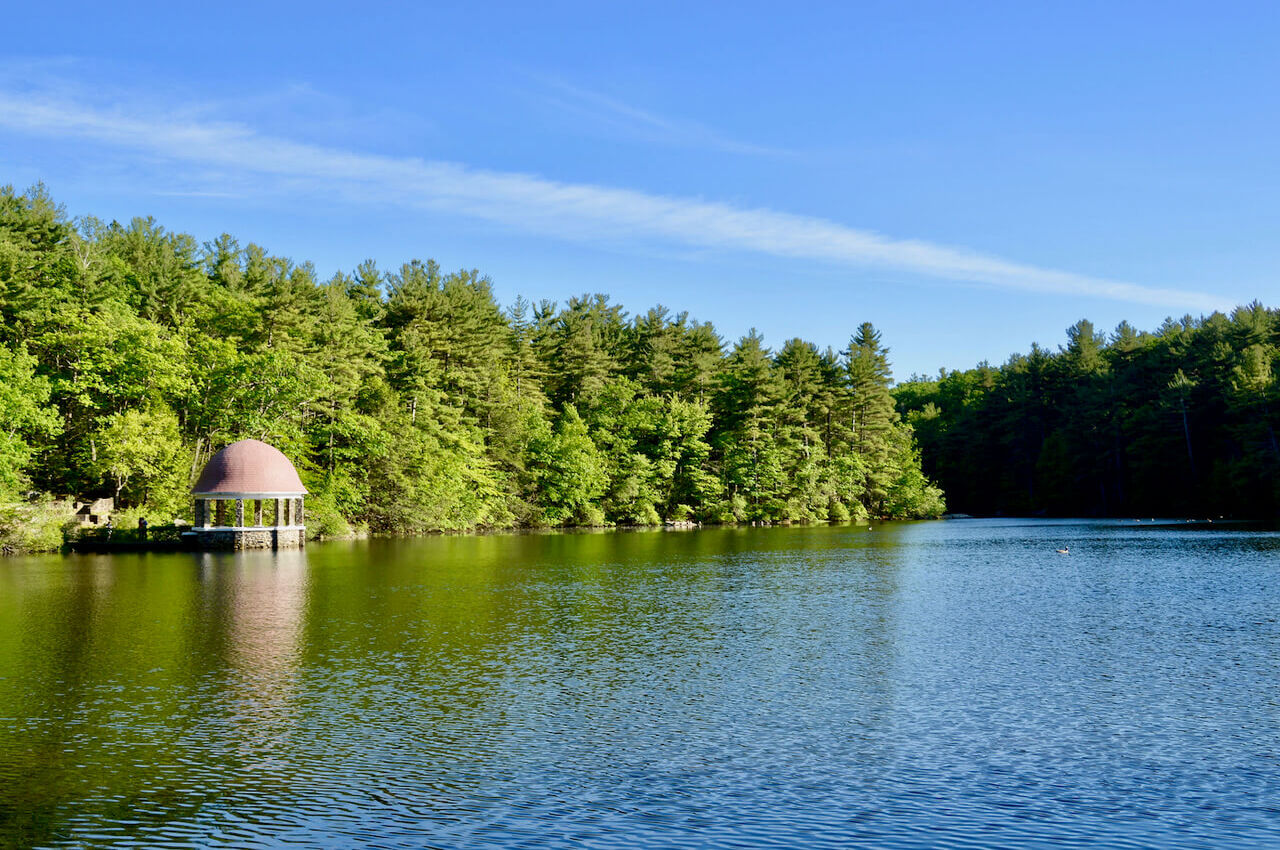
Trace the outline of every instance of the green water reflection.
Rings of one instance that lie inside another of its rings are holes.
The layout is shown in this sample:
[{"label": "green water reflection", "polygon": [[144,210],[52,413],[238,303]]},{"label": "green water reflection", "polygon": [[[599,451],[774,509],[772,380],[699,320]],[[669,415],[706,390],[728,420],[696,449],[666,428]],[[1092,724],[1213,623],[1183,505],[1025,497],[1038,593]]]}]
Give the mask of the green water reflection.
[{"label": "green water reflection", "polygon": [[[124,823],[124,835],[145,835],[149,827],[190,815],[208,803],[292,797],[299,753],[321,754],[333,773],[347,760],[365,763],[371,746],[393,748],[407,742],[361,733],[411,717],[414,730],[435,729],[433,771],[466,779],[480,763],[515,765],[499,751],[511,744],[506,732],[530,715],[581,724],[581,711],[611,713],[611,735],[674,703],[697,701],[708,711],[753,711],[753,696],[824,673],[823,630],[852,628],[870,637],[861,679],[874,682],[892,662],[891,621],[901,527],[725,530],[678,532],[469,536],[324,544],[297,553],[157,554],[14,559],[0,569],[0,821],[5,844],[39,843],[75,836],[78,824]],[[860,576],[862,604],[852,611],[758,604],[793,584],[797,551],[805,552],[813,570],[829,569],[820,553],[852,546],[873,552]],[[754,658],[746,671],[718,680],[713,670],[735,640],[750,639],[753,631],[779,635],[777,653]],[[588,730],[583,740],[559,742],[568,749],[594,746]],[[603,706],[590,696],[603,688],[612,692]],[[761,617],[744,622],[741,613],[755,605]],[[865,705],[869,717],[883,711],[873,698]]]}]

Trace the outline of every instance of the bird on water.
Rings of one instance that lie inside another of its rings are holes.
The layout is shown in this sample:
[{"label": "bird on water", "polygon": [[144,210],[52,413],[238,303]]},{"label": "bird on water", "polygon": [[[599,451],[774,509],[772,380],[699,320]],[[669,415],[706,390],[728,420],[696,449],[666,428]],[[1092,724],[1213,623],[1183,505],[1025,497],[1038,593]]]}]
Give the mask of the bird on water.
[{"label": "bird on water", "polygon": [[1066,547],[1054,550],[1059,554],[1065,554],[1063,555],[1069,554],[1069,547]]}]

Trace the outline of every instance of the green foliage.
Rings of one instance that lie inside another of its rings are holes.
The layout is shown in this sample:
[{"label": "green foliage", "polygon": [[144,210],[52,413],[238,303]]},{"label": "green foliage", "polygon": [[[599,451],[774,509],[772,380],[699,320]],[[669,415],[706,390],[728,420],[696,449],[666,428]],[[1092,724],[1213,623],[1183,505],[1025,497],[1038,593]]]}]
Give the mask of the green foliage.
[{"label": "green foliage", "polygon": [[530,442],[528,465],[537,495],[536,500],[542,511],[542,521],[548,525],[598,525],[603,523],[603,512],[596,504],[609,482],[604,457],[593,441],[585,423],[574,406],[569,404],[564,407],[553,429],[544,426],[534,433]]},{"label": "green foliage", "polygon": [[852,337],[846,353],[846,366],[850,396],[847,408],[852,435],[853,449],[862,462],[864,472],[862,502],[869,512],[875,515],[892,514],[890,492],[896,482],[899,470],[894,444],[898,429],[898,417],[890,390],[891,377],[886,350],[881,345],[881,334],[869,323],[863,323]]},{"label": "green foliage", "polygon": [[51,392],[48,380],[34,373],[38,362],[22,348],[13,351],[0,345],[0,499],[15,497],[30,484],[28,472],[36,452],[36,446],[54,436],[61,427],[55,410],[47,406]]},{"label": "green foliage", "polygon": [[[435,262],[414,260],[387,274],[371,260],[322,282],[311,268],[224,234],[205,244],[142,217],[127,223],[70,219],[39,185],[25,193],[0,188],[0,491],[15,527],[50,529],[21,498],[34,490],[85,497],[113,495],[122,519],[189,517],[189,486],[207,459],[225,444],[248,436],[270,442],[292,457],[309,488],[309,530],[328,537],[358,529],[406,533],[523,525],[654,524],[679,521],[843,521],[868,515],[935,516],[942,504],[921,472],[908,424],[899,422],[888,399],[889,366],[877,332],[865,324],[841,355],[792,339],[775,355],[754,332],[726,350],[713,326],[659,306],[633,318],[602,294],[500,308],[488,279],[475,271],[444,272]],[[1269,381],[1265,366],[1252,362],[1235,379],[1243,389]]]},{"label": "green foliage", "polygon": [[720,375],[713,406],[719,423],[716,446],[722,467],[722,477],[728,492],[731,514],[736,521],[781,519],[787,481],[783,465],[785,449],[780,419],[783,394],[782,381],[760,336],[753,329],[731,352]]},{"label": "green foliage", "polygon": [[914,379],[895,390],[898,408],[915,429],[924,457],[923,469],[944,486],[954,509],[971,513],[1148,516],[1173,515],[1273,517],[1280,506],[1280,442],[1276,439],[1280,407],[1274,374],[1280,352],[1280,315],[1256,302],[1224,315],[1166,320],[1156,332],[1140,332],[1124,322],[1108,337],[1083,320],[1067,330],[1067,343],[1056,353],[1034,346],[1028,355],[1016,355],[998,369],[985,365],[963,372],[943,372],[935,379]]},{"label": "green foliage", "polygon": [[473,433],[456,425],[448,429],[434,427],[439,424],[423,417],[419,423],[402,417],[388,424],[394,451],[368,458],[370,494],[365,516],[373,531],[420,533],[435,530],[457,530],[507,524],[508,518],[492,465]]},{"label": "green foliage", "polygon": [[143,503],[149,501],[146,495],[157,489],[167,495],[178,489],[183,471],[181,463],[185,458],[176,416],[164,407],[151,410],[128,409],[105,417],[96,433],[96,470],[113,485],[115,500],[120,501],[127,488],[134,497],[128,501]]},{"label": "green foliage", "polygon": [[893,516],[926,517],[941,515],[946,509],[943,493],[939,488],[931,484],[921,471],[919,453],[909,433],[899,432],[895,463],[895,474],[887,489],[887,513]]},{"label": "green foliage", "polygon": [[305,509],[305,519],[307,535],[312,539],[338,538],[351,536],[353,529],[338,506],[334,490],[328,487],[320,490],[312,490],[306,500]]},{"label": "green foliage", "polygon": [[56,551],[62,546],[73,519],[73,509],[70,502],[61,500],[32,502],[0,502],[0,554],[14,554]]}]

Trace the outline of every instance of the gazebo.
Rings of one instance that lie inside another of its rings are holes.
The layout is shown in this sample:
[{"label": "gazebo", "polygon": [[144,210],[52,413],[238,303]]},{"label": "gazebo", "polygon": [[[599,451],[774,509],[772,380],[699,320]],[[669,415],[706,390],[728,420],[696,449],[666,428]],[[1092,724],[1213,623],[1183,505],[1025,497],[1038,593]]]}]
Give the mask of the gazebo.
[{"label": "gazebo", "polygon": [[303,546],[305,541],[303,497],[308,494],[293,465],[282,452],[262,441],[247,439],[230,444],[215,454],[206,465],[193,488],[195,524],[194,531],[200,548],[233,550],[295,548]]}]

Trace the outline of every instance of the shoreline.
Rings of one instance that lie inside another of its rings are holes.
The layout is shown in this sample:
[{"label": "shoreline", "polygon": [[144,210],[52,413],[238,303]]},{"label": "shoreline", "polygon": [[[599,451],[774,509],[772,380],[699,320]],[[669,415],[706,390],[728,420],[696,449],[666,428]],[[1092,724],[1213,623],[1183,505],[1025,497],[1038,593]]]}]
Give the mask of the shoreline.
[{"label": "shoreline", "polygon": [[[1277,520],[1252,518],[1158,517],[1154,518],[1112,517],[980,516],[963,514],[954,514],[935,517],[897,519],[879,518],[842,521],[798,521],[715,523],[680,522],[655,525],[640,525],[533,527],[504,527],[458,530],[439,529],[417,533],[383,532],[355,532],[345,535],[324,535],[308,539],[308,543],[332,543],[362,540],[387,540],[453,536],[464,537],[551,535],[561,534],[570,535],[625,533],[687,532],[708,529],[760,529],[771,528],[864,527],[871,529],[880,524],[1006,520],[1070,524],[1099,522],[1129,524],[1135,527],[1204,526],[1274,525]],[[205,551],[183,542],[173,541],[122,541],[68,542],[56,550],[4,553],[15,555],[98,554]]]},{"label": "shoreline", "polygon": [[[631,524],[619,525],[519,526],[464,529],[434,529],[417,533],[356,531],[340,535],[319,535],[308,539],[307,543],[322,543],[371,539],[419,538],[423,537],[627,533],[689,531],[718,528],[728,529],[841,526],[855,527],[886,523],[1001,520],[1013,521],[1104,522],[1131,523],[1135,526],[1205,525],[1276,524],[1275,518],[1210,517],[1098,517],[1026,515],[977,515],[950,513],[935,517],[897,518],[869,518],[841,521],[797,521],[793,520],[733,522],[727,523],[684,521],[651,525]],[[0,562],[6,557],[63,554],[97,554],[202,551],[182,539],[170,538],[143,541],[132,539],[106,540],[97,539],[65,540],[57,547],[34,549],[0,549]],[[134,532],[124,528],[120,537],[126,538]]]}]

